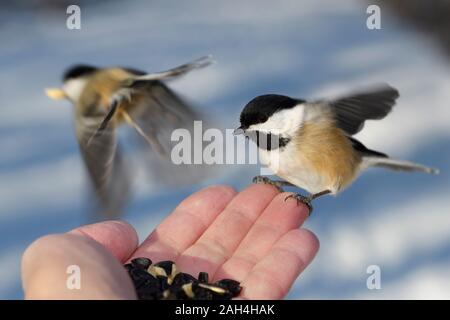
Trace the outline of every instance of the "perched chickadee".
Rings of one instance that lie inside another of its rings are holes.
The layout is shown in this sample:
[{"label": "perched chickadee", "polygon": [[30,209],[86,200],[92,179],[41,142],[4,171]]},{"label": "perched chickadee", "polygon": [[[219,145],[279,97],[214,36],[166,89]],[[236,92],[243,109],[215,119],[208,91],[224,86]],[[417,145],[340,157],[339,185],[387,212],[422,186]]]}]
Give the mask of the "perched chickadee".
[{"label": "perched chickadee", "polygon": [[194,69],[205,67],[212,62],[211,57],[207,56],[167,71],[156,73],[148,73],[133,69],[120,67],[100,68],[84,65],[76,65],[67,70],[63,77],[63,87],[59,89],[52,88],[45,91],[51,99],[67,99],[75,105],[75,130],[81,153],[93,186],[102,213],[111,216],[118,215],[126,203],[129,193],[130,181],[128,168],[125,164],[117,143],[116,130],[119,125],[126,124],[132,126],[156,152],[168,161],[170,153],[171,144],[170,137],[173,130],[179,128],[192,128],[194,120],[198,120],[198,114],[182,99],[173,92],[163,81],[178,77]]},{"label": "perched chickadee", "polygon": [[[397,90],[387,85],[382,85],[366,92],[355,93],[335,100],[310,102],[281,95],[271,94],[256,97],[245,106],[240,116],[240,127],[235,130],[235,134],[245,134],[257,143],[261,161],[267,165],[274,173],[286,181],[274,181],[262,176],[255,177],[254,182],[271,184],[280,189],[284,186],[297,186],[309,192],[310,196],[296,195],[289,196],[307,204],[312,211],[311,200],[326,194],[335,195],[353,182],[361,172],[373,166],[405,171],[419,171],[436,175],[439,170],[406,161],[390,159],[386,154],[366,148],[362,143],[351,136],[362,130],[365,120],[384,118],[392,109],[399,94]],[[273,157],[273,152],[277,152],[277,156]]]}]

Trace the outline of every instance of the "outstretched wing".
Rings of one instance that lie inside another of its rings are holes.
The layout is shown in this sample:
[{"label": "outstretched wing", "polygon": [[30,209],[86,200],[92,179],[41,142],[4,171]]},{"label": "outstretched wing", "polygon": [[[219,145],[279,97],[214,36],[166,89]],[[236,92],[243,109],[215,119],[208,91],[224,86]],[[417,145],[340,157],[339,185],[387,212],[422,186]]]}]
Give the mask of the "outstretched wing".
[{"label": "outstretched wing", "polygon": [[[76,115],[76,133],[82,157],[84,161],[93,189],[98,207],[101,214],[110,218],[120,215],[128,199],[130,188],[130,178],[117,143],[114,125],[109,125],[104,128],[101,134],[92,139],[92,135],[98,128],[104,119],[104,115],[98,115],[88,117],[81,115]],[[89,138],[91,140],[88,144]]]},{"label": "outstretched wing", "polygon": [[168,70],[156,73],[142,74],[142,72],[129,69],[128,70],[138,76],[131,81],[131,85],[137,82],[144,81],[163,80],[168,80],[172,78],[176,78],[186,74],[193,70],[203,68],[213,63],[212,55],[207,55],[209,56],[204,56],[190,62]]},{"label": "outstretched wing", "polygon": [[366,92],[357,93],[349,96],[340,98],[333,101],[327,102],[334,114],[338,126],[348,134],[351,135],[355,134],[360,131],[363,127],[365,120],[374,119],[382,119],[390,112],[396,101],[399,96],[399,94],[397,90],[385,84]]},{"label": "outstretched wing", "polygon": [[[188,136],[179,139],[190,144],[185,151],[191,153],[185,157],[194,160],[194,149],[203,150],[203,141],[196,141],[202,145],[194,147],[194,121],[202,121],[203,130],[207,129],[207,125],[205,121],[205,117],[196,112],[186,101],[170,89],[167,85],[160,81],[147,81],[134,88],[140,92],[137,105],[129,114],[144,132],[147,137],[153,142],[150,146],[159,156],[151,155],[152,161],[147,162],[152,166],[149,171],[153,178],[164,184],[176,185],[199,182],[208,176],[210,171],[206,165],[184,164],[176,164],[172,158],[172,150],[180,141],[172,141],[172,135],[176,129],[181,129],[180,133],[187,133]],[[190,141],[185,141],[186,137]],[[146,150],[151,149],[146,146]]]},{"label": "outstretched wing", "polygon": [[151,81],[142,84],[138,90],[142,93],[139,98],[137,105],[131,112],[133,119],[144,131],[147,135],[158,141],[166,155],[170,152],[172,144],[171,139],[172,132],[176,129],[180,128],[191,129],[195,120],[201,120],[201,116],[183,99],[176,94],[161,81]]}]

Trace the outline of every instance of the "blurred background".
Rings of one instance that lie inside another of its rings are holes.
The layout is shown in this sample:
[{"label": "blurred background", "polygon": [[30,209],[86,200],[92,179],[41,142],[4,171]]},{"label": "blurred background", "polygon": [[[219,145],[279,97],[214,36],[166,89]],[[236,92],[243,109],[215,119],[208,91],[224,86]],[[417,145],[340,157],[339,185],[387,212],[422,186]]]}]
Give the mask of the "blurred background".
[{"label": "blurred background", "polygon": [[[317,234],[321,243],[321,249],[311,267],[299,277],[288,297],[292,299],[335,299],[364,298],[413,299],[450,298],[450,136],[449,1],[386,1],[369,3],[364,1],[286,1],[78,1],[81,11],[81,30],[68,30],[66,9],[73,1],[23,1],[0,3],[0,215],[0,299],[19,299],[23,297],[20,282],[20,257],[27,245],[44,234],[64,232],[89,221],[86,202],[86,180],[73,129],[73,109],[69,102],[51,102],[44,94],[44,88],[60,85],[62,71],[71,64],[124,65],[150,71],[164,70],[207,54],[212,54],[218,63],[172,83],[173,88],[200,106],[200,110],[219,118],[224,128],[236,128],[240,109],[254,96],[266,93],[276,93],[309,99],[339,95],[360,86],[386,81],[399,89],[401,96],[391,115],[381,122],[368,122],[357,138],[370,148],[382,151],[396,158],[406,159],[440,168],[441,175],[406,174],[374,169],[364,175],[337,198],[325,197],[315,202],[315,212],[304,225]],[[179,189],[159,189],[156,184],[137,182],[135,196],[123,218],[136,227],[142,240],[180,201],[203,185]],[[228,166],[217,177],[202,184],[227,183],[240,190],[249,184],[259,167]],[[372,3],[381,7],[381,30],[368,30],[366,9]],[[368,265],[378,265],[381,269],[381,290],[368,290],[366,285]]]}]

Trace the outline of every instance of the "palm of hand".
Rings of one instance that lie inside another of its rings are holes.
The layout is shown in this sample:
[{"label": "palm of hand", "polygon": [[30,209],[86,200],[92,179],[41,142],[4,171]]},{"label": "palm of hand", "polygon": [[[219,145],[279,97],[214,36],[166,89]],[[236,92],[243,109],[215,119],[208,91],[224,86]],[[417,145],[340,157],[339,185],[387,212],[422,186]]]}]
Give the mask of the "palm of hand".
[{"label": "palm of hand", "polygon": [[156,262],[163,260],[174,260],[181,271],[195,276],[201,271],[208,272],[212,281],[228,277],[241,282],[243,288],[240,298],[249,299],[279,299],[284,297],[299,274],[312,260],[318,249],[318,241],[310,231],[299,227],[305,220],[308,215],[307,208],[303,205],[298,206],[295,200],[285,201],[287,194],[280,194],[275,188],[265,185],[253,185],[238,194],[231,188],[222,186],[215,186],[204,189],[192,195],[180,203],[176,209],[138,246],[136,232],[131,226],[123,222],[111,221],[80,227],[67,234],[48,236],[37,241],[25,252],[23,260],[23,275],[25,295],[30,298],[40,297],[37,283],[42,276],[37,278],[29,274],[37,272],[32,259],[37,256],[41,257],[46,254],[52,263],[43,273],[54,274],[51,270],[61,265],[78,264],[92,282],[86,280],[84,289],[79,292],[67,292],[67,288],[56,288],[54,292],[61,290],[62,298],[135,298],[131,282],[121,264],[136,257],[147,257]]}]

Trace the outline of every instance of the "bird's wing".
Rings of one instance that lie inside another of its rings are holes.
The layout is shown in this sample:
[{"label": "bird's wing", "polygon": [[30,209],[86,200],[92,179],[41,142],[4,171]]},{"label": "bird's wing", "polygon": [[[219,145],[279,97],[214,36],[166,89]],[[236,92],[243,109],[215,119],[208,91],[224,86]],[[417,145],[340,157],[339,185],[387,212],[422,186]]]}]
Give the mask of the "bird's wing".
[{"label": "bird's wing", "polygon": [[118,145],[114,127],[110,125],[103,129],[102,134],[91,139],[93,134],[98,128],[104,118],[104,115],[94,116],[90,116],[76,115],[76,120],[75,124],[77,137],[81,153],[83,159],[93,188],[100,213],[110,218],[120,215],[128,199],[130,188],[130,178],[123,160],[123,157]]},{"label": "bird's wing", "polygon": [[[172,78],[176,78],[186,74],[193,70],[203,68],[213,63],[212,56],[208,55],[209,56],[204,56],[197,59],[188,63],[186,63],[177,67],[164,71],[155,73],[143,74],[139,72],[141,71],[134,72],[138,76],[134,78],[132,83],[143,81],[162,80],[168,80]],[[133,72],[133,69],[128,69],[129,71]]]},{"label": "bird's wing", "polygon": [[331,109],[335,117],[338,126],[348,134],[351,135],[355,134],[360,131],[363,127],[365,120],[374,119],[383,119],[391,110],[399,96],[398,90],[385,84],[368,91],[358,93],[327,102]]},{"label": "bird's wing", "polygon": [[172,144],[170,140],[172,132],[176,129],[180,128],[191,129],[195,120],[202,120],[200,114],[195,111],[187,102],[176,94],[162,82],[158,81],[151,81],[144,84],[138,90],[143,93],[141,96],[141,100],[131,114],[133,118],[140,126],[146,134],[156,139],[163,148],[166,154],[169,152]]},{"label": "bird's wing", "polygon": [[[202,121],[203,130],[207,129],[207,125],[204,117],[194,110],[186,101],[171,90],[167,85],[160,81],[147,81],[134,88],[142,93],[140,102],[138,102],[136,108],[130,112],[130,116],[140,127],[150,141],[151,148],[159,154],[159,157],[154,157],[150,163],[152,176],[158,175],[159,182],[180,184],[198,182],[208,176],[210,171],[204,166],[190,164],[174,164],[171,158],[172,150],[180,141],[172,141],[172,133],[177,129],[184,129],[183,132],[189,134],[190,143],[189,158],[194,159],[194,140],[193,136],[194,120]],[[199,141],[202,145],[198,146],[198,150],[203,150],[203,143]],[[146,146],[146,150],[150,149]]]}]

